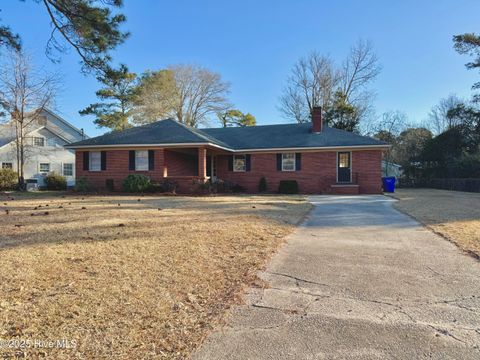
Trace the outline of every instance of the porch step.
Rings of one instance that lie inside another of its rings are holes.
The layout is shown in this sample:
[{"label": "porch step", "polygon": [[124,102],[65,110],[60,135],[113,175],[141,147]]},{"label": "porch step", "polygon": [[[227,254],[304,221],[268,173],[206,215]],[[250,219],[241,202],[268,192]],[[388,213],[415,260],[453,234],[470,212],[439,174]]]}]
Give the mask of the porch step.
[{"label": "porch step", "polygon": [[355,184],[335,184],[330,186],[330,192],[331,194],[340,195],[355,195],[359,194],[359,185]]}]

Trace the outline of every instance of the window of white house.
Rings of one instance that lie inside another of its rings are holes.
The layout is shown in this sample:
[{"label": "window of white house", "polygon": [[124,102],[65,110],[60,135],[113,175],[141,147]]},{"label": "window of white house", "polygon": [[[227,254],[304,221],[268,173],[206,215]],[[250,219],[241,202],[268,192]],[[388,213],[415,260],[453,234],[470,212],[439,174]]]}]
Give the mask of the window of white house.
[{"label": "window of white house", "polygon": [[282,171],[295,171],[295,153],[283,153],[282,156]]},{"label": "window of white house", "polygon": [[101,152],[97,151],[95,152],[93,151],[89,153],[89,170],[92,171],[101,171]]},{"label": "window of white house", "polygon": [[49,138],[47,140],[47,146],[49,146],[54,147],[56,144],[56,139],[53,137]]},{"label": "window of white house", "polygon": [[48,163],[40,163],[39,166],[39,172],[42,174],[48,174],[50,171],[50,164]]},{"label": "window of white house", "polygon": [[139,151],[135,151],[135,170],[138,171],[148,171],[149,167],[148,160],[148,150],[137,150]]},{"label": "window of white house", "polygon": [[33,145],[36,146],[42,147],[45,146],[45,139],[42,137],[34,137],[33,140]]},{"label": "window of white house", "polygon": [[63,175],[66,176],[73,176],[73,164],[71,163],[64,163],[63,166]]},{"label": "window of white house", "polygon": [[3,162],[2,165],[2,169],[13,169],[13,163],[9,162]]},{"label": "window of white house", "polygon": [[246,155],[234,155],[233,162],[233,171],[238,172],[245,172],[246,170]]}]

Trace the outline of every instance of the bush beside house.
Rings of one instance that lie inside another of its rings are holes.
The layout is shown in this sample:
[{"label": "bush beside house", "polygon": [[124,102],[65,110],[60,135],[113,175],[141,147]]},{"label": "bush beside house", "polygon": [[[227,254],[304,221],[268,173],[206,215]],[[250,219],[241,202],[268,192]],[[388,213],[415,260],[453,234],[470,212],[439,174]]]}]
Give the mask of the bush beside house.
[{"label": "bush beside house", "polygon": [[0,169],[0,190],[14,190],[17,185],[18,181],[18,176],[16,172],[11,169]]},{"label": "bush beside house", "polygon": [[151,183],[150,178],[144,175],[140,174],[131,174],[127,176],[123,182],[123,187],[124,191],[129,192],[143,192],[148,191],[149,187],[150,189]]},{"label": "bush beside house", "polygon": [[297,181],[295,180],[281,180],[279,184],[279,188],[278,192],[282,194],[298,194],[299,190]]},{"label": "bush beside house", "polygon": [[44,181],[46,185],[47,190],[65,190],[67,187],[67,182],[65,177],[61,175],[54,173],[49,173],[44,179]]}]

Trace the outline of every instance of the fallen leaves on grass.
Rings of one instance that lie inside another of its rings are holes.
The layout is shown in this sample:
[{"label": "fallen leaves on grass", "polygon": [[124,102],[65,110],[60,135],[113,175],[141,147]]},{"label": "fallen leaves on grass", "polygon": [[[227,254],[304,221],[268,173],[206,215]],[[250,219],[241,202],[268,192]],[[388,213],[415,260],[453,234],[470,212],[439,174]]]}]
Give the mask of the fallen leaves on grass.
[{"label": "fallen leaves on grass", "polygon": [[[144,197],[140,203],[137,198],[125,196],[95,197],[69,197],[71,207],[57,209],[62,202],[61,197],[53,198],[48,217],[29,216],[35,199],[22,198],[9,205],[14,210],[10,216],[0,217],[0,225],[4,231],[0,235],[0,291],[2,298],[0,325],[0,338],[62,339],[77,340],[77,347],[73,349],[52,349],[28,350],[30,357],[41,356],[40,350],[55,358],[185,358],[222,318],[226,310],[240,298],[242,287],[257,282],[256,273],[311,206],[299,197],[256,197],[252,196],[200,197]],[[4,226],[12,223],[22,224],[22,228]],[[88,207],[89,211],[80,211],[81,207]]]}]

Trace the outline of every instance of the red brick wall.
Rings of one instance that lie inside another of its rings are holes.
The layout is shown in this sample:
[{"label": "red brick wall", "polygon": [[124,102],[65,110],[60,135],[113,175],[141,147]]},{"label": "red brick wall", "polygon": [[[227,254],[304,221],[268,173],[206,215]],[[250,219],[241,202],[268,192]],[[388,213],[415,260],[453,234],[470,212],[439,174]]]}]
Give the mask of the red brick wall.
[{"label": "red brick wall", "polygon": [[[217,178],[228,180],[243,186],[250,192],[257,192],[260,178],[264,175],[267,179],[268,191],[273,192],[277,191],[280,180],[297,180],[301,193],[324,193],[329,192],[330,186],[336,182],[336,151],[325,151],[321,152],[306,152],[301,155],[301,171],[289,172],[277,171],[276,153],[251,153],[251,172],[236,172],[228,171],[228,155],[217,155]],[[121,189],[122,183],[128,174],[137,173],[144,174],[156,182],[163,179],[165,172],[170,177],[178,177],[181,192],[188,192],[193,189],[192,182],[197,176],[199,168],[203,169],[205,165],[204,161],[199,162],[193,156],[187,157],[182,154],[158,148],[155,151],[155,169],[151,171],[132,171],[128,169],[129,155],[127,150],[107,150],[107,167],[105,171],[93,172],[83,170],[83,151],[76,151],[76,173],[77,179],[83,176],[87,177],[92,184],[98,188],[105,188],[105,179],[113,179],[115,189]],[[352,152],[352,172],[358,183],[360,193],[381,193],[381,150],[359,150]]]},{"label": "red brick wall", "polygon": [[114,187],[117,191],[121,189],[123,180],[130,174],[143,174],[154,180],[159,180],[163,178],[164,157],[164,153],[163,149],[155,149],[154,156],[155,165],[153,171],[137,171],[129,170],[129,150],[106,150],[106,170],[102,171],[87,171],[83,170],[83,151],[76,151],[76,177],[77,179],[83,176],[87,177],[90,183],[95,187],[100,189],[105,188],[105,179],[114,179]]},{"label": "red brick wall", "polygon": [[[278,188],[280,180],[294,180],[298,182],[300,192],[306,194],[325,193],[330,191],[330,186],[336,182],[336,152],[327,152],[306,152],[301,154],[301,170],[293,172],[277,171],[276,153],[267,154],[263,153],[251,154],[251,172],[236,172],[228,171],[228,155],[217,156],[217,177],[234,182],[246,188],[248,192],[257,192],[260,178],[266,176],[268,191],[275,192]],[[381,193],[381,150],[360,150],[352,152],[352,172],[356,178],[360,187],[359,193]]]},{"label": "red brick wall", "polygon": [[365,194],[373,194],[382,192],[381,176],[382,176],[381,168],[382,152],[381,150],[364,150],[360,151],[352,151],[352,172],[358,175],[359,192]]},{"label": "red brick wall", "polygon": [[173,151],[165,150],[165,155],[167,171],[168,176],[198,176],[198,153],[192,154],[187,154]]}]

